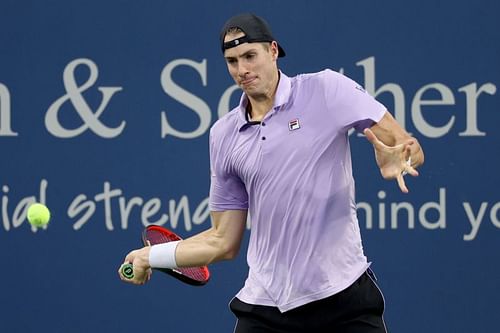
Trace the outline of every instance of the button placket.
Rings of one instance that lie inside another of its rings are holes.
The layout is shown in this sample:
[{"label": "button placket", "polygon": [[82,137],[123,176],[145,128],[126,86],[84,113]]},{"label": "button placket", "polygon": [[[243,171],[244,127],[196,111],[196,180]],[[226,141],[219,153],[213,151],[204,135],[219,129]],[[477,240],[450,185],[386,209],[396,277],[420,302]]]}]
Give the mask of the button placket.
[{"label": "button placket", "polygon": [[262,133],[267,125],[267,123],[266,122],[270,120],[273,117],[274,113],[278,111],[279,109],[279,107],[275,107],[262,121],[260,125],[260,131],[262,135],[261,136],[261,141],[263,141],[267,140],[266,134]]}]

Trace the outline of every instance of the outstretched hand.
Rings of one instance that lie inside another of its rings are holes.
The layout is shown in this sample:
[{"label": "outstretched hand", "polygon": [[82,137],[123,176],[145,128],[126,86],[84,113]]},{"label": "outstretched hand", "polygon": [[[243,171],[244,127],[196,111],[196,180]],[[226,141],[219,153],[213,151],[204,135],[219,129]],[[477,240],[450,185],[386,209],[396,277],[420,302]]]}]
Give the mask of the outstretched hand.
[{"label": "outstretched hand", "polygon": [[409,174],[412,176],[418,176],[417,170],[411,166],[411,146],[415,143],[414,139],[410,139],[400,144],[393,146],[388,146],[378,139],[376,135],[371,130],[367,128],[364,133],[368,141],[373,145],[377,164],[384,179],[396,179],[399,187],[403,193],[407,193],[409,192],[404,179],[404,175]]}]

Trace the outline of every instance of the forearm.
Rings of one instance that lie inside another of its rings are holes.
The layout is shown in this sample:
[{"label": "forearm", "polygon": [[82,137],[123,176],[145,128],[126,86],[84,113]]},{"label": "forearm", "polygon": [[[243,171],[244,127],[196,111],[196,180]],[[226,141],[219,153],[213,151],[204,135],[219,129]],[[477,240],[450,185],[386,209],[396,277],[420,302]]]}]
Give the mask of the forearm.
[{"label": "forearm", "polygon": [[[232,258],[234,251],[230,251],[225,244],[224,239],[220,237],[220,231],[213,227],[212,228],[185,240],[158,244],[141,248],[130,252],[125,259],[125,263],[132,263],[134,267],[134,274],[139,276],[138,272],[142,272],[143,276],[152,268],[162,268],[193,267],[204,266],[217,261]],[[142,284],[146,281],[142,279]],[[119,271],[121,275],[121,268]]]},{"label": "forearm", "polygon": [[158,267],[194,267],[207,265],[218,261],[232,259],[237,255],[245,228],[247,214],[246,210],[231,210],[222,212],[212,212],[212,227],[205,231],[177,243],[176,249],[167,248],[166,252],[156,251],[157,248],[153,249],[153,257],[158,258],[160,263],[164,258],[170,264]]},{"label": "forearm", "polygon": [[134,276],[132,279],[123,275],[122,269],[123,263],[118,272],[122,280],[135,284],[142,284],[146,283],[151,275],[151,268],[162,268],[193,267],[204,266],[214,262],[233,258],[237,255],[246,225],[247,210],[229,210],[220,212],[211,212],[212,220],[212,228],[184,240],[176,242],[164,243],[145,247],[129,252],[125,258],[124,264],[133,264]]},{"label": "forearm", "polygon": [[218,234],[216,229],[212,228],[180,242],[176,249],[175,256],[177,267],[194,267],[208,265],[215,262],[233,258],[236,254],[231,251],[225,243],[223,238]]}]

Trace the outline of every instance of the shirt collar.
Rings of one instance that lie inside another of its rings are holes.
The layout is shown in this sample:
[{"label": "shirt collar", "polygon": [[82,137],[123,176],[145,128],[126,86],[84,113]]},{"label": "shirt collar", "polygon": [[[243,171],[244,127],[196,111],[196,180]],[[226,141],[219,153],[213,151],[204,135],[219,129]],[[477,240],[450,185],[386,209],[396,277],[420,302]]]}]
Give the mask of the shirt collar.
[{"label": "shirt collar", "polygon": [[[273,109],[281,110],[283,105],[288,102],[291,94],[291,79],[279,70],[279,80],[278,85],[275,96],[274,102]],[[246,112],[246,108],[248,104],[248,99],[244,91],[241,96],[240,101],[237,112],[239,113],[238,122],[239,130],[240,132],[252,125],[259,124],[261,122],[249,121]]]}]

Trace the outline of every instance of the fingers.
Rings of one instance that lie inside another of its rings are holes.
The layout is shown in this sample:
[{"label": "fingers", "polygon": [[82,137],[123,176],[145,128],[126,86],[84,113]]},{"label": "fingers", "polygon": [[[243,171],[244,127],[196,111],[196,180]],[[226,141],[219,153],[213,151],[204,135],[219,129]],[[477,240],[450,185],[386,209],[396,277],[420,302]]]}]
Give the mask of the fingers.
[{"label": "fingers", "polygon": [[404,149],[405,158],[408,162],[407,164],[411,165],[411,147],[410,147],[413,142],[409,143],[407,143]]},{"label": "fingers", "polygon": [[405,164],[403,164],[402,169],[402,175],[404,176],[407,174],[409,174],[413,176],[418,176],[418,172],[412,165],[412,160],[411,156],[409,152],[409,148],[407,149],[406,150],[406,156],[407,156]]},{"label": "fingers", "polygon": [[124,262],[120,267],[118,271],[118,274],[121,280],[128,283],[136,285],[143,285],[149,281],[151,277],[152,273],[151,269],[144,270],[135,266],[133,266],[133,276],[130,278],[128,278],[124,275],[122,270],[124,265],[131,264],[128,262]]},{"label": "fingers", "polygon": [[[419,175],[417,171],[412,165],[411,157],[412,155],[412,147],[417,143],[415,139],[411,138],[399,144],[390,147],[386,145],[378,139],[371,129],[367,128],[364,133],[368,141],[374,146],[375,150],[376,160],[384,179],[396,179],[400,189],[404,194],[409,192],[405,182],[404,176],[408,174],[415,177]],[[417,167],[419,163],[415,164]]]},{"label": "fingers", "polygon": [[403,193],[408,193],[409,191],[405,183],[404,177],[407,173],[408,174],[414,177],[418,176],[419,174],[417,170],[411,166],[411,157],[409,157],[406,162],[401,173],[397,177],[398,186]]},{"label": "fingers", "polygon": [[403,176],[407,174],[408,174],[414,177],[419,176],[419,175],[418,171],[414,168],[410,166],[406,166],[403,172]]},{"label": "fingers", "polygon": [[364,131],[364,134],[368,141],[373,145],[378,145],[381,143],[372,131],[368,128],[367,127]]},{"label": "fingers", "polygon": [[126,256],[124,260],[124,263],[132,263],[132,265],[136,256],[136,250],[129,252]]},{"label": "fingers", "polygon": [[121,280],[126,282],[130,282],[131,279],[124,276],[124,274],[123,269],[125,265],[131,264],[130,262],[126,261],[125,262],[121,264],[118,270],[118,274]]},{"label": "fingers", "polygon": [[403,193],[407,193],[409,192],[408,188],[407,188],[405,183],[403,174],[400,174],[397,178],[397,182],[400,189]]},{"label": "fingers", "polygon": [[[139,257],[139,250],[134,250],[129,253],[125,258],[124,262],[120,266],[118,270],[118,274],[121,280],[128,283],[136,285],[142,285],[149,281],[152,273],[151,268],[144,266]],[[125,276],[123,271],[123,267],[128,264],[132,264],[133,272],[133,276],[129,277]]]}]

